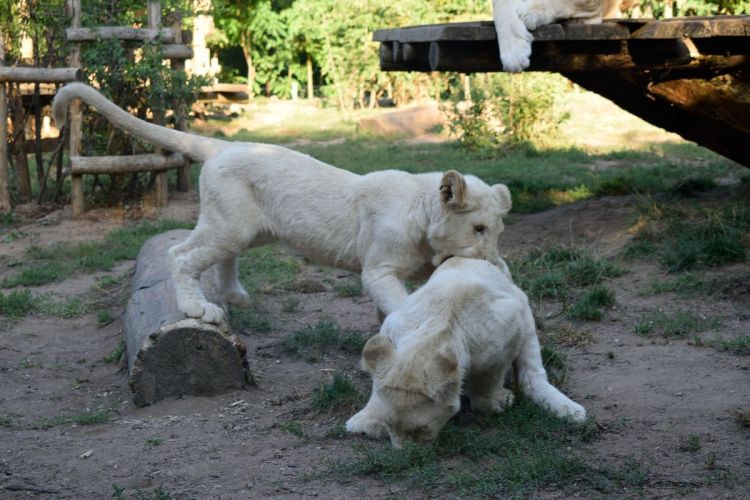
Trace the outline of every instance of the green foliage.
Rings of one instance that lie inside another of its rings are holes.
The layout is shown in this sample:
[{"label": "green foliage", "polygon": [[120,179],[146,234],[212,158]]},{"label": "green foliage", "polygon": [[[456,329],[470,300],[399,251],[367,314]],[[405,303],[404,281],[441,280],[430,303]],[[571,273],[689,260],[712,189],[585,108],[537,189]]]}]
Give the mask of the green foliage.
[{"label": "green foliage", "polygon": [[620,488],[640,487],[647,481],[646,473],[636,461],[628,461],[615,467],[588,463],[574,452],[581,444],[591,440],[596,429],[593,424],[580,425],[554,416],[523,397],[515,406],[500,414],[459,419],[447,424],[434,443],[422,445],[409,442],[401,449],[395,449],[388,445],[368,445],[355,448],[356,457],[345,462],[334,462],[331,467],[343,477],[355,476],[372,476],[389,483],[397,481],[429,493],[434,492],[441,496],[491,498],[522,498],[534,491],[552,489],[585,495],[587,490],[611,493]]},{"label": "green foliage", "polygon": [[334,372],[331,382],[323,383],[313,392],[312,407],[318,411],[331,413],[332,412],[351,412],[362,403],[363,397],[349,376],[340,372]]},{"label": "green foliage", "polygon": [[669,8],[671,11],[672,16],[703,16],[741,14],[750,14],[750,1],[744,0],[682,0],[675,2],[665,2],[661,0],[641,0],[637,3],[646,17],[652,16],[658,18],[664,17]]},{"label": "green foliage", "polygon": [[458,101],[458,97],[454,93],[452,105],[443,108],[449,121],[451,134],[458,138],[459,143],[468,149],[484,153],[500,147],[511,148],[530,145],[534,141],[542,140],[554,134],[560,124],[570,116],[556,107],[556,100],[564,92],[565,80],[556,75],[531,73],[513,74],[501,74],[492,75],[480,75],[475,78],[478,83],[478,90],[472,90],[471,102],[465,103]]},{"label": "green foliage", "polygon": [[[189,75],[164,63],[160,41],[145,42],[137,46],[114,39],[100,39],[82,46],[81,57],[85,80],[97,87],[115,103],[142,118],[164,116],[167,110],[188,109],[197,98],[200,86],[207,83],[204,78]],[[84,113],[83,148],[87,154],[112,155],[151,152],[154,147],[141,142],[112,127],[103,116],[97,113]],[[127,0],[116,2],[103,2],[96,0],[82,0],[82,23],[84,27],[103,26],[147,26],[147,12],[141,0]],[[94,203],[111,204],[140,196],[153,184],[153,175],[146,173],[97,177],[91,185]],[[167,15],[178,10],[183,16],[191,15],[191,4],[182,0],[162,0],[163,23],[168,22]]]},{"label": "green foliage", "polygon": [[364,335],[359,332],[341,329],[336,323],[329,321],[322,321],[314,325],[305,327],[289,334],[283,341],[283,346],[286,351],[293,353],[297,356],[311,362],[321,359],[326,351],[333,349],[339,349],[352,354],[360,354],[366,341]]}]

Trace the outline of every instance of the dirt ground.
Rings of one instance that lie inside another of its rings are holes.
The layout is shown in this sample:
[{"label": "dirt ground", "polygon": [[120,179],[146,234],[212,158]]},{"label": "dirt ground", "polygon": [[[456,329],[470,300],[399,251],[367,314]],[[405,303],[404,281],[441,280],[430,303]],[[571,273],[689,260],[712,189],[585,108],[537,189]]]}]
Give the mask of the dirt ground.
[{"label": "dirt ground", "polygon": [[[335,369],[351,374],[365,393],[370,380],[357,369],[357,356],[333,354],[314,364],[284,353],[277,345],[288,332],[330,318],[343,327],[373,333],[379,328],[373,305],[366,297],[340,298],[329,285],[327,292],[258,296],[259,306],[273,318],[272,332],[240,332],[249,350],[250,366],[257,385],[244,390],[210,398],[187,397],[142,408],[133,405],[124,364],[113,365],[101,361],[121,342],[121,320],[99,327],[95,313],[69,320],[34,317],[0,323],[0,416],[6,418],[0,428],[0,498],[109,498],[118,490],[127,498],[141,491],[141,498],[155,498],[159,490],[178,498],[370,498],[390,496],[423,497],[424,493],[370,478],[335,478],[326,472],[325,461],[352,456],[354,446],[372,444],[364,438],[326,436],[346,417],[315,413],[311,408],[311,393]],[[604,462],[634,459],[646,469],[648,480],[643,490],[623,491],[617,496],[716,498],[746,498],[750,468],[750,429],[741,425],[735,412],[750,409],[750,360],[685,340],[647,339],[632,332],[645,310],[657,308],[690,310],[702,315],[722,317],[722,327],[703,334],[706,338],[735,336],[750,331],[750,262],[717,269],[715,277],[736,283],[723,292],[692,299],[677,299],[672,293],[644,296],[640,292],[662,274],[655,265],[636,263],[612,284],[618,304],[601,322],[574,323],[572,327],[591,333],[591,345],[567,348],[570,369],[566,391],[584,406],[603,432],[580,452],[586,457]],[[588,201],[530,215],[512,215],[504,237],[504,253],[513,256],[546,242],[572,242],[608,255],[622,246],[635,219],[636,201],[631,196]],[[43,245],[59,241],[98,239],[125,221],[121,214],[103,211],[90,213],[86,221],[72,221],[65,212],[51,213],[17,229],[26,236],[13,242],[0,244],[0,255],[17,256],[30,244]],[[87,426],[66,424],[38,430],[38,422],[107,406],[117,409],[109,423]],[[198,211],[195,196],[176,199],[160,216],[192,220]],[[75,293],[89,289],[98,276],[76,276],[64,282],[33,290]],[[357,278],[347,273],[309,267],[302,271],[343,283]],[[300,439],[277,424],[294,420],[301,423],[307,436]],[[686,438],[698,435],[702,446],[696,451],[681,450]],[[108,274],[130,276],[135,262],[126,262]],[[299,299],[299,310],[288,314],[281,309],[290,296]],[[547,490],[533,496],[556,498],[561,494]],[[555,316],[551,306],[540,315]],[[550,319],[546,328],[565,321]],[[5,260],[0,275],[9,272]]]}]

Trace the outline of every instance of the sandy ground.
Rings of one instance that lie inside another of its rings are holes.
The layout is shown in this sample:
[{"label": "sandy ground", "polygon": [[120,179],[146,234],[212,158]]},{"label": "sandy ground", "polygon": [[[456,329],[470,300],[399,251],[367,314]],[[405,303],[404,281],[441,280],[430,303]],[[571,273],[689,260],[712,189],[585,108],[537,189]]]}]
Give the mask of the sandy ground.
[{"label": "sandy ground", "polygon": [[[0,461],[0,498],[110,498],[117,487],[128,497],[135,492],[165,491],[176,498],[352,498],[392,496],[422,497],[425,493],[367,478],[334,479],[323,464],[330,459],[347,459],[355,445],[369,443],[361,437],[332,438],[326,435],[346,418],[311,411],[311,393],[335,369],[349,373],[366,393],[369,379],[357,369],[357,356],[333,353],[317,363],[303,362],[284,352],[277,345],[288,332],[324,319],[336,320],[342,327],[373,333],[379,328],[372,302],[365,297],[340,298],[332,291],[304,294],[258,295],[258,306],[272,317],[272,332],[240,332],[249,349],[250,366],[258,385],[245,390],[209,398],[188,397],[140,408],[133,405],[123,362],[115,366],[101,361],[121,342],[121,320],[99,328],[95,314],[69,320],[34,317],[0,323]],[[637,459],[649,476],[644,490],[620,492],[617,496],[716,498],[745,498],[750,474],[750,430],[740,424],[734,412],[750,407],[750,359],[695,345],[693,340],[647,339],[632,332],[646,309],[687,310],[721,318],[722,326],[701,336],[727,338],[749,332],[750,320],[750,263],[739,264],[716,270],[715,278],[736,284],[723,292],[692,299],[680,299],[671,294],[644,296],[641,292],[662,274],[655,265],[637,263],[612,282],[618,305],[600,322],[567,323],[562,319],[545,320],[545,331],[565,325],[591,333],[592,344],[568,348],[570,369],[567,393],[583,404],[603,432],[580,452],[586,457],[604,462]],[[635,199],[624,197],[588,201],[530,215],[513,215],[506,229],[503,251],[512,256],[548,242],[572,242],[608,255],[622,246],[635,219]],[[27,236],[0,246],[1,276],[11,271],[6,265],[29,245],[60,241],[97,239],[124,221],[122,217],[105,211],[91,214],[87,221],[73,221],[63,213],[53,213],[16,229]],[[42,420],[104,407],[116,408],[111,422],[92,426],[60,425],[45,430],[32,428]],[[194,196],[175,200],[162,216],[192,220],[198,210]],[[76,276],[63,283],[33,291],[79,292],[92,285],[95,276]],[[357,278],[346,273],[310,266],[303,272],[326,277],[334,284]],[[300,439],[277,426],[292,419],[301,423],[307,436]],[[681,444],[696,434],[702,446],[696,451],[681,451]],[[109,274],[130,276],[135,263],[127,261]],[[291,314],[281,311],[289,297],[299,298],[299,309]],[[126,290],[113,298],[117,312],[123,311]],[[542,316],[554,316],[555,304],[545,304],[538,313]],[[557,497],[554,491],[539,494],[544,497]]]}]

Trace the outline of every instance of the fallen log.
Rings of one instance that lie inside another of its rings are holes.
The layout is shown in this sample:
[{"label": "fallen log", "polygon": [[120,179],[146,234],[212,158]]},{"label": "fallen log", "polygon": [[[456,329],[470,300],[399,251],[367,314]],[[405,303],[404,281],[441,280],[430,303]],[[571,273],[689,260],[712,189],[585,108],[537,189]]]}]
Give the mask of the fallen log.
[{"label": "fallen log", "polygon": [[[127,305],[123,321],[130,384],[134,403],[139,406],[149,405],[166,398],[178,398],[186,395],[201,396],[213,396],[246,387],[250,378],[244,343],[230,331],[227,324],[213,325],[186,316],[178,310],[173,283],[167,260],[167,249],[184,240],[190,233],[186,230],[175,230],[152,237],[145,243],[138,256],[131,297]],[[209,299],[227,309],[226,303],[218,301],[218,295],[213,287],[215,268],[210,268],[202,276],[202,285]]]}]

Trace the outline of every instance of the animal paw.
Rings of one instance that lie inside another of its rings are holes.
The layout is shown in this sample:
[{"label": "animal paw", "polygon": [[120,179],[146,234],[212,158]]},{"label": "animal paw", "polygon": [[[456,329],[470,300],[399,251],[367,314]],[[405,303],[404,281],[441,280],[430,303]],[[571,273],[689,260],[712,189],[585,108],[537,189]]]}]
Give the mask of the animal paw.
[{"label": "animal paw", "polygon": [[209,302],[194,300],[188,300],[180,303],[179,306],[180,311],[186,315],[187,317],[200,319],[207,323],[218,324],[222,322],[225,316],[224,310],[217,305]]},{"label": "animal paw", "polygon": [[568,418],[575,422],[582,422],[586,420],[586,411],[584,407],[577,403],[571,401],[555,409],[555,413],[562,417]]},{"label": "animal paw", "polygon": [[224,295],[228,303],[240,308],[246,309],[252,306],[253,302],[251,296],[244,290],[231,290]]},{"label": "animal paw", "polygon": [[510,391],[506,389],[502,389],[492,398],[477,398],[471,399],[471,406],[473,410],[482,413],[500,413],[508,409],[514,404],[515,398],[514,394]]},{"label": "animal paw", "polygon": [[498,32],[499,48],[503,69],[508,72],[519,72],[529,67],[532,48],[533,37],[519,19],[509,24],[509,32],[505,33]]},{"label": "animal paw", "polygon": [[376,418],[371,414],[360,411],[352,417],[346,422],[346,428],[347,432],[355,434],[365,434],[372,438],[382,438],[388,435],[387,430],[384,424],[380,419]]}]

